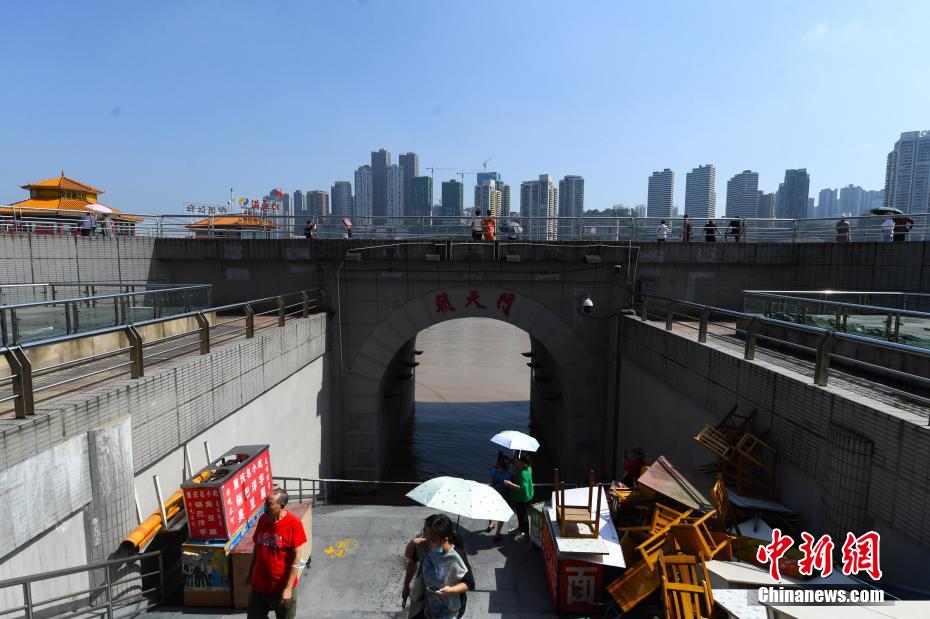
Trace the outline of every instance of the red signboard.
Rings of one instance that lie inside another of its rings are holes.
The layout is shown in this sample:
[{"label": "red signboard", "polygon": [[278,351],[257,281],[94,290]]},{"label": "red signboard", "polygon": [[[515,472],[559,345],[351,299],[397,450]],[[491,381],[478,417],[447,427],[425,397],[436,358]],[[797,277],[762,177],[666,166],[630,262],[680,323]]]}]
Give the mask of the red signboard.
[{"label": "red signboard", "polygon": [[551,521],[544,513],[542,544],[543,559],[552,600],[558,611],[580,613],[598,612],[604,599],[603,580],[604,565],[571,559],[559,559]]},{"label": "red signboard", "polygon": [[231,539],[263,505],[265,498],[273,488],[268,445],[236,447],[197,474],[210,470],[211,476],[201,483],[189,481],[182,484],[190,538],[197,541]]},{"label": "red signboard", "polygon": [[558,559],[552,532],[552,528],[544,509],[543,518],[542,550],[544,563],[551,597],[554,605],[558,606],[559,602],[558,573]]}]

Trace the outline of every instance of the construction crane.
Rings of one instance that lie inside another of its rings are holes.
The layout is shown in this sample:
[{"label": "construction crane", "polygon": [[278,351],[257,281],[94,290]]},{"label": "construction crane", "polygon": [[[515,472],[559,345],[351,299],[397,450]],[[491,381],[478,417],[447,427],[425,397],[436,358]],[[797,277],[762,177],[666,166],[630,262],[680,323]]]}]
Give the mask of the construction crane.
[{"label": "construction crane", "polygon": [[459,168],[445,167],[431,166],[425,168],[430,171],[431,183],[434,179],[434,170],[456,170]]},{"label": "construction crane", "polygon": [[480,171],[460,171],[456,173],[461,177],[463,185],[464,185],[464,176],[467,175],[477,175],[483,173]]},{"label": "construction crane", "polygon": [[490,157],[484,161],[483,160],[482,164],[483,169],[486,173],[487,169],[487,163],[491,161],[493,159],[493,155],[492,157]]}]

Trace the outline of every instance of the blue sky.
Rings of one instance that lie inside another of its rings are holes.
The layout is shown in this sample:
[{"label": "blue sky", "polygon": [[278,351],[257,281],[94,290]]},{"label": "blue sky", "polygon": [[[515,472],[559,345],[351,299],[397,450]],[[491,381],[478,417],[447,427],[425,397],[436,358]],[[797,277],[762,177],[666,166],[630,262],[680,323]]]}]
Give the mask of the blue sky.
[{"label": "blue sky", "polygon": [[[23,199],[22,183],[65,173],[108,190],[102,202],[133,213],[181,212],[183,201],[224,202],[231,186],[237,195],[260,196],[272,187],[328,190],[333,180],[345,180],[379,148],[420,154],[421,175],[429,165],[476,170],[486,158],[514,187],[543,173],[584,175],[587,209],[645,202],[648,174],[668,166],[676,171],[676,204],[683,206],[685,173],[701,163],[717,165],[718,211],[723,209],[726,179],[745,168],[760,171],[760,187],[773,192],[786,168],[807,167],[812,191],[854,183],[874,190],[883,186],[885,157],[902,130],[930,129],[930,82],[927,78],[926,24],[930,18],[928,2],[543,2],[457,1],[207,2],[161,0],[157,2],[4,2],[0,7],[0,127],[0,203]],[[439,182],[452,172],[436,171],[437,199]]]}]

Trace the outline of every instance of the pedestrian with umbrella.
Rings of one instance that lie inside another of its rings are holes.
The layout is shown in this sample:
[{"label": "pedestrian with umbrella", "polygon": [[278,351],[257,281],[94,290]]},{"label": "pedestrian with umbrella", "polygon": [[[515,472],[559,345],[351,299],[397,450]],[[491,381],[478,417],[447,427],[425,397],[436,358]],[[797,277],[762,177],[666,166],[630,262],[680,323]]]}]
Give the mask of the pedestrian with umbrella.
[{"label": "pedestrian with umbrella", "polygon": [[406,606],[408,598],[411,602],[408,616],[412,619],[423,617],[462,617],[465,613],[467,598],[466,592],[475,588],[475,582],[461,537],[454,531],[450,518],[441,514],[433,514],[425,519],[422,534],[410,541],[405,549],[406,569],[402,591],[402,606]]},{"label": "pedestrian with umbrella", "polygon": [[902,242],[906,241],[907,234],[911,231],[915,222],[911,217],[903,214],[894,217],[893,242]]},{"label": "pedestrian with umbrella", "polygon": [[[491,486],[507,501],[510,494],[505,482],[511,480],[512,476],[510,469],[510,458],[506,456],[503,452],[498,451],[497,458],[495,465],[491,470]],[[496,523],[496,532],[493,538],[495,542],[501,540],[501,532],[504,522],[499,519]],[[485,532],[490,532],[495,526],[495,520],[489,520],[488,525]]]},{"label": "pedestrian with umbrella", "polygon": [[503,483],[512,489],[518,522],[518,527],[508,533],[517,534],[515,541],[519,543],[526,542],[529,538],[529,526],[527,510],[534,497],[534,493],[532,477],[532,459],[529,453],[522,451],[514,462],[516,471],[514,478],[516,482],[508,480]]},{"label": "pedestrian with umbrella", "polygon": [[892,241],[896,228],[895,221],[891,216],[903,215],[902,211],[893,207],[878,207],[870,210],[869,213],[876,215],[884,215],[885,217],[881,224],[882,236],[882,240],[886,242]]}]

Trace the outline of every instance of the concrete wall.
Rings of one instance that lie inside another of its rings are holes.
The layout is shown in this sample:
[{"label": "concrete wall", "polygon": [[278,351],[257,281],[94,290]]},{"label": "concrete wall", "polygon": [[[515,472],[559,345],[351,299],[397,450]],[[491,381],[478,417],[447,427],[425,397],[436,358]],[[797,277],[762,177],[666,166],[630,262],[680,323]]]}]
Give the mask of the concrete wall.
[{"label": "concrete wall", "polygon": [[89,282],[158,283],[167,281],[165,273],[154,258],[155,239],[139,237],[113,237],[109,238],[40,236],[34,235],[2,235],[0,239],[0,284],[28,283]]},{"label": "concrete wall", "polygon": [[[192,460],[203,463],[202,440],[209,440],[215,456],[237,444],[271,443],[273,468],[278,474],[316,476],[327,473],[322,438],[329,422],[329,360],[326,351],[326,316],[320,314],[257,332],[255,337],[215,347],[208,355],[189,356],[148,368],[145,378],[125,378],[38,406],[36,414],[25,419],[0,419],[0,535],[0,572],[19,576],[46,570],[73,566],[109,557],[136,524],[133,490],[136,484],[146,513],[155,510],[150,472],[161,472],[164,491],[172,493],[180,482],[182,445],[193,442]],[[49,585],[50,595],[74,590],[74,582]],[[35,555],[45,548],[69,549],[79,544],[83,552],[47,552],[48,557]],[[69,523],[76,518],[80,531]]]},{"label": "concrete wall", "polygon": [[849,530],[861,534],[872,528],[883,536],[882,567],[889,582],[926,589],[926,574],[930,569],[930,527],[926,527],[926,514],[930,512],[930,429],[925,418],[845,393],[837,386],[817,387],[810,379],[762,362],[749,362],[712,343],[705,345],[636,318],[624,317],[621,323],[624,335],[621,361],[619,443],[622,450],[642,445],[649,459],[664,453],[705,491],[713,480],[695,473],[694,468],[713,460],[713,456],[692,439],[705,424],[716,424],[735,403],[744,414],[756,408],[753,430],[779,451],[779,499],[800,513],[802,528],[816,534],[828,533],[842,541]]},{"label": "concrete wall", "polygon": [[[207,430],[193,437],[188,442],[194,471],[207,464],[203,443],[208,441],[213,459],[237,444],[271,444],[271,459],[273,475],[316,478],[325,476],[322,446],[322,419],[328,415],[329,393],[324,379],[329,359],[319,357],[278,384]],[[157,508],[152,476],[157,474],[166,497],[176,491],[183,480],[183,448],[178,448],[135,475],[135,486],[144,518]]]},{"label": "concrete wall", "polygon": [[639,243],[640,253],[637,276],[646,291],[657,295],[732,308],[741,308],[743,289],[811,290],[816,289],[930,292],[930,242],[898,243],[809,243],[789,244],[767,243],[746,244],[724,243],[652,243]]},{"label": "concrete wall", "polygon": [[[12,554],[0,557],[0,581],[26,575],[53,571],[87,563],[83,509],[67,516],[28,545],[18,549]],[[65,577],[38,582],[32,587],[33,599],[38,600],[48,599],[74,591],[86,590],[89,586],[89,580],[86,572]],[[23,604],[22,588],[0,589],[0,611]],[[17,617],[23,615],[11,614],[6,617]],[[21,501],[27,501],[26,497],[18,497]]]}]

